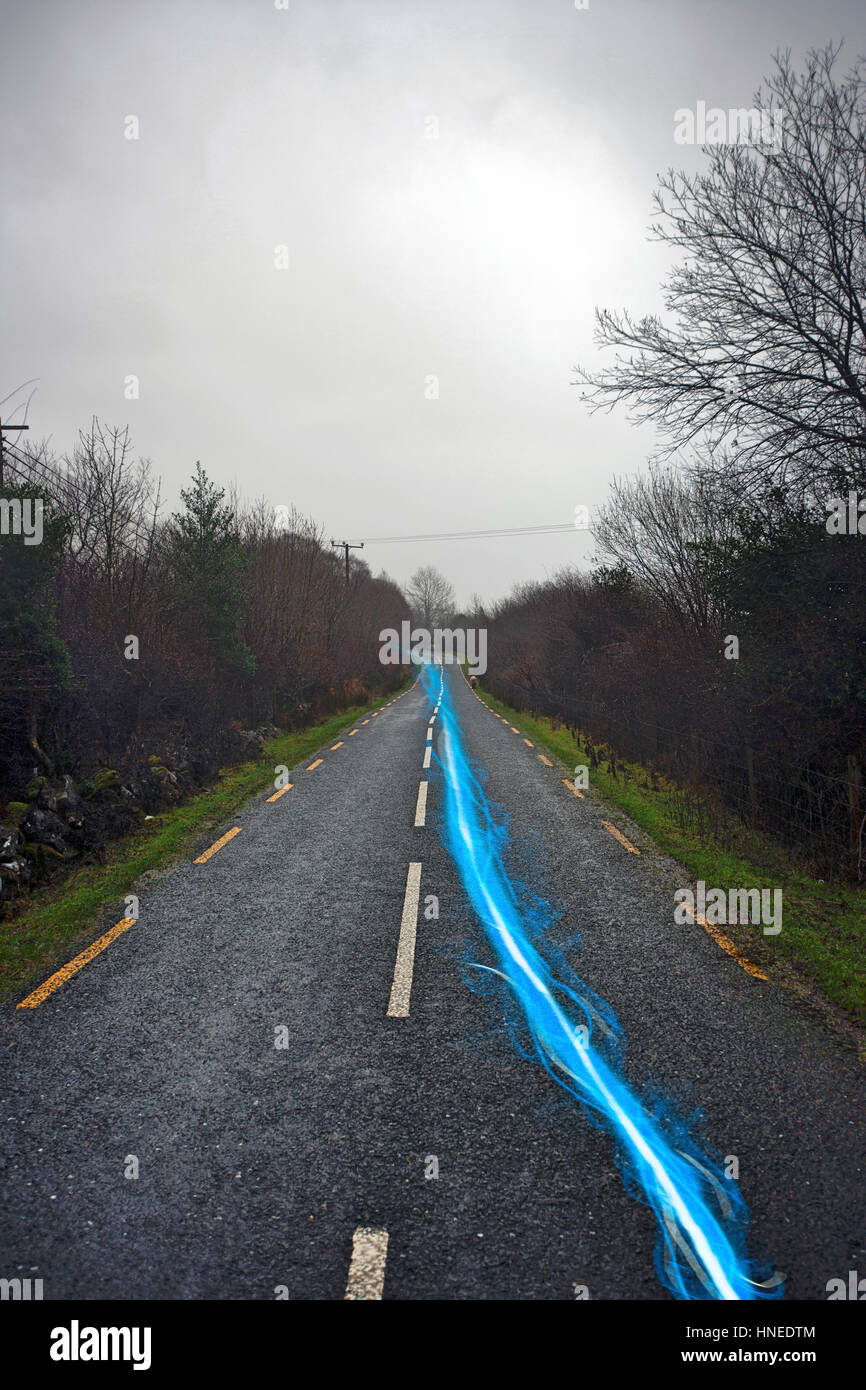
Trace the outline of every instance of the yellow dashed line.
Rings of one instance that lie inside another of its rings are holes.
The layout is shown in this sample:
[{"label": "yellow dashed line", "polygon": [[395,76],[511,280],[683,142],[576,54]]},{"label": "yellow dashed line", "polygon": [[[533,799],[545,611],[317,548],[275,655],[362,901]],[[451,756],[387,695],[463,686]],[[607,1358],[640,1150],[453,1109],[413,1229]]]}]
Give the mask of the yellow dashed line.
[{"label": "yellow dashed line", "polygon": [[621,832],[610,822],[604,820],[600,823],[632,854],[640,855],[641,851],[631,844]]},{"label": "yellow dashed line", "polygon": [[538,757],[545,765],[549,767],[553,767],[553,764],[545,755],[539,754]]},{"label": "yellow dashed line", "polygon": [[524,737],[523,741],[529,748],[533,747],[534,745],[531,741]]},{"label": "yellow dashed line", "polygon": [[353,736],[358,733],[358,729],[354,729],[349,733],[349,737]]},{"label": "yellow dashed line", "polygon": [[289,790],[293,787],[294,784],[288,784],[275,793],[267,798],[266,799],[268,803],[272,803],[276,801]]},{"label": "yellow dashed line", "polygon": [[104,950],[114,939],[132,926],[136,919],[125,917],[84,951],[46,981],[20,1003],[17,1008],[34,1008],[70,978],[87,963]]},{"label": "yellow dashed line", "polygon": [[361,726],[365,725],[370,722],[369,719],[365,719],[367,720],[361,721]]},{"label": "yellow dashed line", "polygon": [[703,913],[692,911],[686,903],[680,903],[695,922],[703,927],[723,950],[731,956],[748,974],[754,978],[767,981],[767,975],[745,957],[731,940],[713,924],[708,921]]},{"label": "yellow dashed line", "polygon": [[316,759],[306,770],[310,771],[313,770],[323,763],[323,759]]},{"label": "yellow dashed line", "polygon": [[511,726],[511,731],[517,733],[515,734],[519,734],[520,730],[513,726]]},{"label": "yellow dashed line", "polygon": [[372,713],[371,718],[373,718],[377,717],[380,711],[377,711]]},{"label": "yellow dashed line", "polygon": [[330,747],[330,751],[336,751],[339,747],[343,746],[343,740]]},{"label": "yellow dashed line", "polygon": [[564,784],[580,799],[584,799],[584,793],[574,786],[574,784],[568,779],[562,779]]},{"label": "yellow dashed line", "polygon": [[207,850],[200,856],[194,860],[195,863],[200,864],[206,863],[213,855],[240,832],[241,827],[234,827],[217,841]]}]

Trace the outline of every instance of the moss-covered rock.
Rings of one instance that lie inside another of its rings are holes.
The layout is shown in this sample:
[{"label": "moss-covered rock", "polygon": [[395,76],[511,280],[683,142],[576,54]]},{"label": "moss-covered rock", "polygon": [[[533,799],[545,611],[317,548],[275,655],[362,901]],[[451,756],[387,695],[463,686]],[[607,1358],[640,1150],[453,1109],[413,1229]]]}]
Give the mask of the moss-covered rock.
[{"label": "moss-covered rock", "polygon": [[117,792],[120,787],[120,776],[116,769],[108,768],[102,768],[88,781],[86,793],[87,797],[95,799]]}]

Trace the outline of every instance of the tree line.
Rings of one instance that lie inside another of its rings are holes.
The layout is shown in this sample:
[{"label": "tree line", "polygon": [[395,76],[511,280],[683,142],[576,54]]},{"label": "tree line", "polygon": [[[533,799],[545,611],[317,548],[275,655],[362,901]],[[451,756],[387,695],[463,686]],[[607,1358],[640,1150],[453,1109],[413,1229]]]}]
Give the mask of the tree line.
[{"label": "tree line", "polygon": [[616,481],[593,523],[597,565],[589,577],[567,569],[547,582],[520,587],[490,615],[491,686],[504,699],[560,717],[588,735],[592,754],[614,770],[622,759],[638,760],[677,782],[683,815],[720,828],[728,815],[783,842],[821,872],[862,878],[866,861],[866,369],[866,90],[860,61],[841,76],[838,44],[810,54],[801,73],[781,54],[754,104],[782,124],[783,140],[772,145],[717,145],[703,150],[707,169],[695,177],[670,171],[661,179],[653,231],[678,257],[664,287],[666,320],[597,310],[597,344],[617,351],[613,363],[602,370],[577,369],[577,381],[590,410],[626,405],[635,419],[653,422],[661,442],[645,473]]},{"label": "tree line", "polygon": [[182,508],[166,517],[158,480],[149,461],[135,457],[128,430],[94,420],[70,454],[57,460],[44,448],[26,452],[6,446],[3,497],[43,500],[43,533],[40,545],[9,529],[0,539],[0,804],[24,798],[33,779],[125,766],[178,749],[196,782],[245,750],[241,731],[265,725],[293,729],[393,686],[403,674],[378,662],[378,632],[408,617],[410,608],[398,586],[353,555],[347,582],[342,563],[313,521],[286,507],[275,508],[263,500],[248,505],[215,484],[200,463],[181,495]]}]

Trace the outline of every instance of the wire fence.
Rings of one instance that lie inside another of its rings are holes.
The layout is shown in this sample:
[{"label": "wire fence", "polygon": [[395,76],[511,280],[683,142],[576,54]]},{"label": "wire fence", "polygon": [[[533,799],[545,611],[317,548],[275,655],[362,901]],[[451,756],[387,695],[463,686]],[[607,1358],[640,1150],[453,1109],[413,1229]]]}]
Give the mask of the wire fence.
[{"label": "wire fence", "polygon": [[[631,709],[618,708],[570,690],[544,690],[498,674],[487,674],[486,683],[493,693],[516,709],[546,716],[567,726],[586,751],[590,768],[602,768],[614,778],[637,777],[663,797],[681,828],[710,835],[732,850],[745,852],[756,832],[784,848],[813,872],[825,877],[863,881],[866,856],[866,799],[860,762],[851,756],[835,772],[794,758],[784,759],[744,737],[736,742],[723,732],[671,727]],[[625,767],[625,763],[638,764],[643,773]]]}]

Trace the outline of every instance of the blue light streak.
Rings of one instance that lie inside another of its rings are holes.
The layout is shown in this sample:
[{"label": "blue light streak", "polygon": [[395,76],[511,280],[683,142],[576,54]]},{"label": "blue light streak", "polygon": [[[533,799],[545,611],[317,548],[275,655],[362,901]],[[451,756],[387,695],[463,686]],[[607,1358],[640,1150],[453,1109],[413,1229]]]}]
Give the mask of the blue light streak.
[{"label": "blue light streak", "polygon": [[575,1097],[590,1116],[613,1135],[628,1189],[651,1205],[661,1230],[656,1250],[656,1269],[663,1284],[679,1299],[747,1300],[780,1296],[783,1290],[778,1275],[760,1283],[743,1252],[748,1212],[734,1181],[724,1178],[671,1113],[663,1118],[676,1132],[673,1140],[664,1133],[662,1115],[651,1115],[622,1077],[617,1043],[623,1034],[613,1011],[570,971],[566,985],[531,939],[513,884],[502,862],[503,828],[495,824],[485,795],[470,766],[443,672],[426,665],[422,670],[426,690],[440,706],[439,758],[444,784],[444,838],[472,904],[495,952],[501,973],[516,998],[529,1029],[537,1057],[558,1083]]}]

